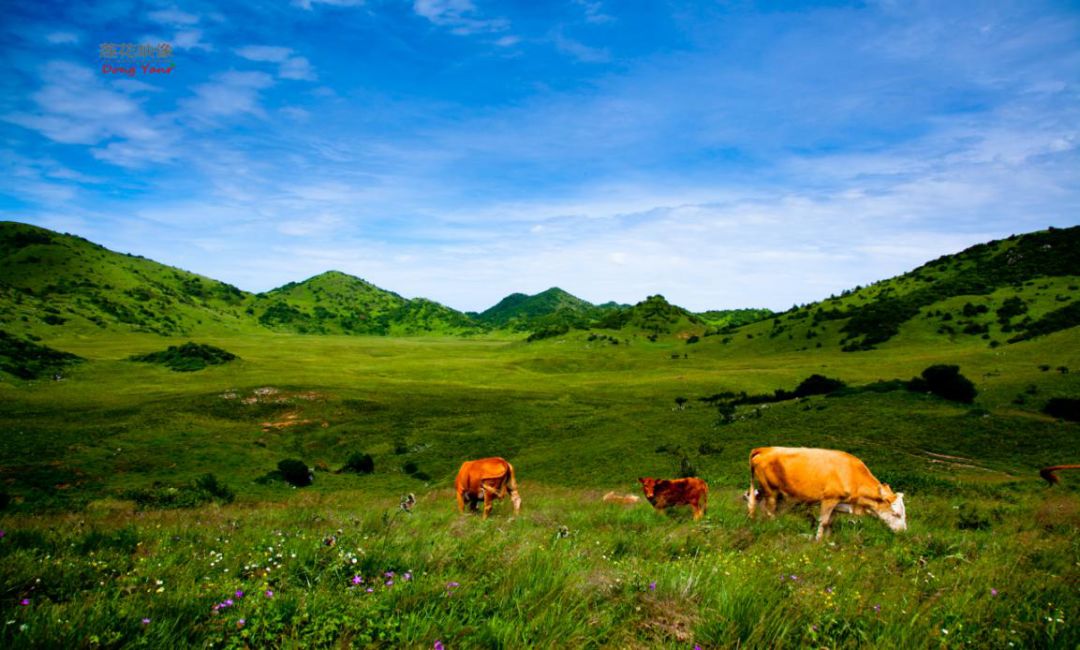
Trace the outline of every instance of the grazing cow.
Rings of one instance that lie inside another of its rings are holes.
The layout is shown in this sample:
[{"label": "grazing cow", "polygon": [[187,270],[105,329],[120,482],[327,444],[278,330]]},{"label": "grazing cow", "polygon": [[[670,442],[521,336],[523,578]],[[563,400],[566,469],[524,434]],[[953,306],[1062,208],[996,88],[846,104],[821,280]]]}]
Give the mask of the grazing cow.
[{"label": "grazing cow", "polygon": [[1040,476],[1047,481],[1050,486],[1059,483],[1059,478],[1053,473],[1060,470],[1065,470],[1080,469],[1080,464],[1070,464],[1068,465],[1063,465],[1047,467],[1040,470]]},{"label": "grazing cow", "polygon": [[513,467],[508,461],[498,457],[488,458],[464,462],[459,471],[455,483],[459,512],[464,513],[465,501],[468,500],[470,509],[475,511],[480,500],[484,501],[483,518],[487,518],[491,512],[493,500],[504,496],[508,491],[511,497],[515,515],[519,513],[521,504]]},{"label": "grazing cow", "polygon": [[648,478],[639,478],[646,498],[657,510],[662,511],[668,506],[681,505],[689,505],[693,510],[693,518],[699,521],[705,512],[707,503],[708,487],[706,482],[699,478],[662,479]]},{"label": "grazing cow", "polygon": [[753,517],[757,502],[762,500],[767,516],[774,516],[778,497],[809,504],[819,503],[821,507],[816,539],[820,540],[829,528],[834,510],[860,515],[871,513],[883,520],[893,532],[906,531],[906,513],[902,493],[894,493],[889,486],[878,481],[861,460],[845,452],[833,450],[805,448],[765,447],[753,449],[750,454],[751,485],[746,495],[749,515]]},{"label": "grazing cow", "polygon": [[626,495],[618,494],[613,491],[610,491],[602,497],[603,502],[631,505],[638,503],[640,501],[640,497],[633,495]]}]

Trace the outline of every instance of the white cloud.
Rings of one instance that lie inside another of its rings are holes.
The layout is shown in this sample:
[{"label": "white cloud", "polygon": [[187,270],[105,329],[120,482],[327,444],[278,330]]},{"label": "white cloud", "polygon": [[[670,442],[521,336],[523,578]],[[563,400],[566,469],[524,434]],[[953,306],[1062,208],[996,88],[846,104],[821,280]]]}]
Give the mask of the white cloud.
[{"label": "white cloud", "polygon": [[194,86],[195,96],[182,100],[181,104],[187,113],[201,118],[221,118],[244,114],[260,116],[264,115],[264,111],[260,104],[261,98],[260,91],[273,85],[273,79],[269,75],[259,72],[250,72],[229,71],[213,76],[209,82]]},{"label": "white cloud", "polygon": [[199,23],[199,16],[184,12],[174,7],[171,8],[150,12],[148,16],[152,21],[171,26],[189,26]]},{"label": "white cloud", "polygon": [[207,51],[213,51],[213,46],[203,41],[202,40],[203,31],[195,29],[178,31],[173,38],[172,45],[176,48],[183,50],[192,50],[197,49]]},{"label": "white cloud", "polygon": [[322,4],[330,6],[346,7],[353,6],[359,6],[364,4],[364,0],[293,0],[292,4],[300,7],[306,10],[312,10],[314,5]]},{"label": "white cloud", "polygon": [[236,54],[246,59],[259,62],[266,62],[281,63],[287,60],[292,52],[292,48],[274,46],[256,45],[251,45],[235,49]]},{"label": "white cloud", "polygon": [[303,57],[293,57],[281,64],[279,68],[279,76],[285,79],[313,81],[317,78],[312,67],[308,60]]},{"label": "white cloud", "polygon": [[51,61],[42,68],[43,87],[30,95],[35,108],[4,115],[1,119],[38,132],[48,139],[64,144],[103,145],[104,149],[95,150],[93,155],[127,166],[137,166],[136,160],[161,161],[176,157],[172,146],[176,143],[167,120],[151,120],[131,93],[139,89],[129,84],[116,86],[120,92],[110,87],[90,69],[65,61]]},{"label": "white cloud", "polygon": [[61,31],[53,32],[46,35],[47,42],[51,44],[77,44],[81,39],[79,35],[73,32]]},{"label": "white cloud", "polygon": [[556,32],[552,38],[555,45],[558,50],[575,58],[582,62],[591,63],[602,63],[610,60],[610,54],[606,48],[597,48],[591,47],[565,36],[560,32]]},{"label": "white cloud", "polygon": [[236,54],[250,61],[275,63],[279,65],[278,70],[278,76],[283,79],[312,81],[317,78],[313,68],[307,58],[299,56],[293,56],[293,49],[285,47],[258,45],[250,45],[235,49]]},{"label": "white cloud", "polygon": [[470,0],[414,0],[413,7],[415,13],[436,25],[449,28],[453,34],[464,35],[502,31],[509,27],[509,21],[501,18],[487,19],[478,17],[478,10]]}]

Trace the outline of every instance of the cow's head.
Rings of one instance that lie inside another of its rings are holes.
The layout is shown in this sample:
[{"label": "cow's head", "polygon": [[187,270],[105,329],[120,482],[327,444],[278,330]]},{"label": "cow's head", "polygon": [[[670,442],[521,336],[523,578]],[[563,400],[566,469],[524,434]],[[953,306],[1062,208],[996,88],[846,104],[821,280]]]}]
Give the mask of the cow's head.
[{"label": "cow's head", "polygon": [[654,478],[640,478],[639,476],[638,481],[642,484],[645,497],[652,503],[655,498],[655,492],[658,481]]},{"label": "cow's head", "polygon": [[907,527],[906,518],[906,511],[903,498],[904,493],[894,493],[887,484],[883,484],[880,489],[881,501],[879,507],[875,509],[875,513],[889,528],[895,532],[899,532],[906,531]]}]

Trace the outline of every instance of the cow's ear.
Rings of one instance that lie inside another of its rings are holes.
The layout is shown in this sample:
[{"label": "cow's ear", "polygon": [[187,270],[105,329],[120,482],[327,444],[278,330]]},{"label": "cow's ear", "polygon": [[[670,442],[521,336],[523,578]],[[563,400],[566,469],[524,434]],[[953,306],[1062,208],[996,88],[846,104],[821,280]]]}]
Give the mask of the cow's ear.
[{"label": "cow's ear", "polygon": [[641,483],[643,484],[645,483],[645,479],[641,477],[640,476],[637,480]]}]

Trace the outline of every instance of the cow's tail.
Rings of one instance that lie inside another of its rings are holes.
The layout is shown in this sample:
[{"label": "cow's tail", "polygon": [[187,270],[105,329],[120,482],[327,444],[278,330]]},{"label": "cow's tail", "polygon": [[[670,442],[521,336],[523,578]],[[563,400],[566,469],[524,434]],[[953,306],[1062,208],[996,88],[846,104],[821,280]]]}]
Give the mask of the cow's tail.
[{"label": "cow's tail", "polygon": [[516,481],[513,465],[508,462],[506,463],[509,474],[507,485],[508,490],[510,494],[511,499],[516,515],[520,510],[521,504],[521,500]]},{"label": "cow's tail", "polygon": [[1065,470],[1080,469],[1080,464],[1069,464],[1067,465],[1063,465],[1048,467],[1041,469],[1039,473],[1042,478],[1047,481],[1049,485],[1053,485],[1059,483],[1059,478],[1053,473],[1060,470]]},{"label": "cow's tail", "polygon": [[768,448],[755,448],[751,450],[749,457],[750,483],[749,489],[746,495],[749,516],[753,516],[756,507],[757,497],[757,491],[754,482],[754,458],[763,452]]}]

